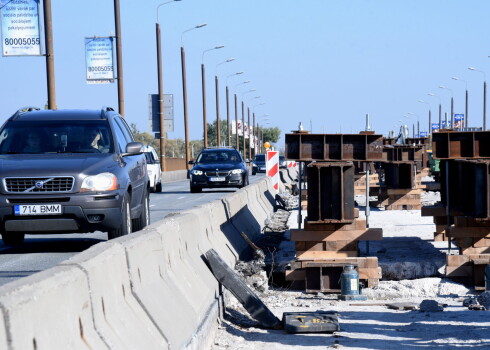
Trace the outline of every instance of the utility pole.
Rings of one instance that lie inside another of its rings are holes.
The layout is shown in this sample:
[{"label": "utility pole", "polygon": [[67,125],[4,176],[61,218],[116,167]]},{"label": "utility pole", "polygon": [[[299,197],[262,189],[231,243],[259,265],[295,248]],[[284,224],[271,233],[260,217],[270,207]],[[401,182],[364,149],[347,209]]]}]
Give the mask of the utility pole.
[{"label": "utility pole", "polygon": [[124,117],[124,101],[123,78],[122,48],[121,24],[120,21],[120,11],[119,0],[114,0],[114,8],[115,26],[116,48],[117,71],[118,93],[118,98],[119,114]]},{"label": "utility pole", "polygon": [[56,102],[55,74],[54,69],[54,51],[52,29],[52,21],[51,0],[46,0],[43,2],[44,16],[45,35],[46,53],[46,63],[47,85],[48,109],[57,109]]}]

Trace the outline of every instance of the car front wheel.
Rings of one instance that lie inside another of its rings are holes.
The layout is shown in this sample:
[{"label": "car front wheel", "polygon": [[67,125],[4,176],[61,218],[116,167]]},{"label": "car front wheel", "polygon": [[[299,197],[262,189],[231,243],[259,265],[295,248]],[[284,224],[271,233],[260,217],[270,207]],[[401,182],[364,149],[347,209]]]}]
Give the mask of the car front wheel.
[{"label": "car front wheel", "polygon": [[11,232],[7,233],[1,233],[3,242],[6,245],[16,245],[21,244],[24,242],[25,234],[21,233],[13,233]]},{"label": "car front wheel", "polygon": [[142,204],[142,208],[140,216],[135,220],[134,231],[139,231],[148,226],[150,222],[149,205],[149,195],[147,192],[143,198]]},{"label": "car front wheel", "polygon": [[121,213],[122,221],[120,225],[117,229],[111,230],[108,233],[108,239],[112,239],[126,235],[132,232],[132,222],[130,212],[130,198],[128,193],[126,193],[123,198],[121,209]]},{"label": "car front wheel", "polygon": [[190,188],[190,192],[193,193],[198,193],[202,192],[202,187],[196,186],[192,186],[191,184]]}]

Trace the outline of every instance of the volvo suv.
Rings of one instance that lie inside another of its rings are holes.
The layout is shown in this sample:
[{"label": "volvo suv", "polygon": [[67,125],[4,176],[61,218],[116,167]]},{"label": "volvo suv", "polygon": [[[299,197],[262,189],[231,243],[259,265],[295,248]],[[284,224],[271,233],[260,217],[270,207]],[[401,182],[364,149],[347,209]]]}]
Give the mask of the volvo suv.
[{"label": "volvo suv", "polygon": [[109,107],[99,110],[40,110],[36,108],[25,108],[18,111],[8,119],[0,129],[0,232],[6,245],[23,243],[25,234],[87,233],[97,231],[108,232],[109,240],[143,228],[149,223],[149,183],[145,156],[142,152],[142,144],[135,141],[130,129],[122,117]]},{"label": "volvo suv", "polygon": [[249,181],[246,163],[238,151],[233,148],[206,148],[200,152],[195,161],[189,161],[193,166],[190,172],[190,192],[194,193],[201,192],[203,188],[211,188],[236,187],[240,188],[248,185]]}]

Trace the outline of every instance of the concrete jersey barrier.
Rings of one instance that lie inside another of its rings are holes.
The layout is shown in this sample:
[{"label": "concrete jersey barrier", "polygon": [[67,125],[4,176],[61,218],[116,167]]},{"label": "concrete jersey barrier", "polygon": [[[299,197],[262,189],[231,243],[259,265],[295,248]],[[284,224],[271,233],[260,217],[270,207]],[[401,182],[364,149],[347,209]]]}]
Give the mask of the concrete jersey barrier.
[{"label": "concrete jersey barrier", "polygon": [[231,268],[250,247],[240,232],[245,232],[250,239],[259,236],[264,223],[273,212],[275,192],[269,179],[263,179],[257,183],[244,188],[225,198],[180,213],[155,223],[142,231],[110,241],[98,244],[55,267],[0,287],[0,348],[11,349],[136,349],[206,349],[211,347],[218,324],[218,318],[221,312],[221,292],[218,283],[206,265],[204,254],[212,247]]}]

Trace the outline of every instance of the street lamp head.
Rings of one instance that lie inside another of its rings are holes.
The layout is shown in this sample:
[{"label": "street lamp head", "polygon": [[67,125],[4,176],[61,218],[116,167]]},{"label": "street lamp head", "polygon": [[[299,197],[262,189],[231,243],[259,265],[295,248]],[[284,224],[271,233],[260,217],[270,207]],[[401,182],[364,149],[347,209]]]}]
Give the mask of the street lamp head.
[{"label": "street lamp head", "polygon": [[426,103],[426,101],[422,100],[418,100],[418,102],[422,103]]},{"label": "street lamp head", "polygon": [[226,47],[224,45],[221,45],[214,47],[214,49],[220,49]]},{"label": "street lamp head", "polygon": [[469,70],[477,70],[473,67],[468,67]]},{"label": "street lamp head", "polygon": [[192,30],[201,28],[206,26],[207,24],[203,23],[205,24],[200,24],[184,31],[181,34],[181,44],[182,48],[184,46],[183,42],[183,38],[184,34]]},{"label": "street lamp head", "polygon": [[158,11],[161,6],[174,2],[178,1],[182,1],[180,0],[169,0],[171,1],[167,1],[158,5],[157,8],[157,23],[159,23],[159,20]]},{"label": "street lamp head", "polygon": [[205,23],[201,24],[198,25],[194,27],[197,29],[200,28],[207,26],[207,24]]},{"label": "street lamp head", "polygon": [[440,85],[439,88],[444,89],[446,89],[446,87],[442,85]]}]

